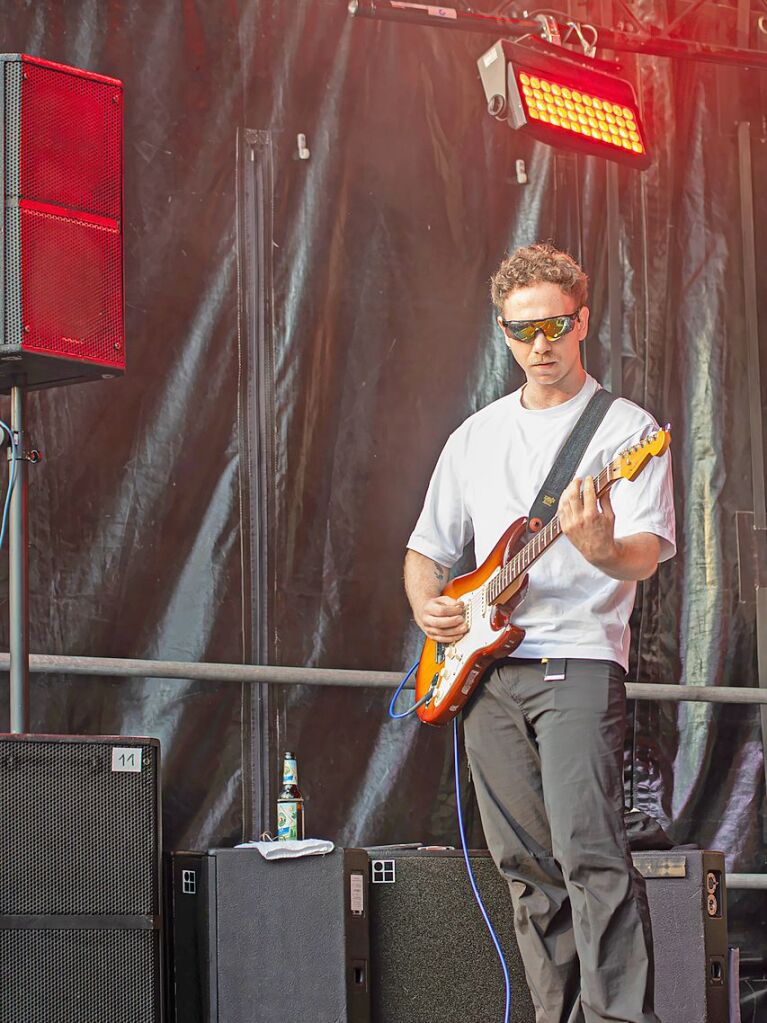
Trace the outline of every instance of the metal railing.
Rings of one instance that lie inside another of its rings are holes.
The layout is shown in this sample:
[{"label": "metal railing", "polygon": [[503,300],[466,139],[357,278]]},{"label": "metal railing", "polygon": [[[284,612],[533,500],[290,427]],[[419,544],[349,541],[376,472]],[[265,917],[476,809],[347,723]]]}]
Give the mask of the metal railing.
[{"label": "metal railing", "polygon": [[[393,689],[401,682],[403,673],[365,670],[273,666],[118,658],[108,658],[34,654],[28,659],[31,674],[54,674],[121,677],[141,677],[147,679],[175,679],[189,681],[330,686]],[[626,686],[627,698],[635,700],[753,704],[767,704],[767,689],[728,686],[722,687],[627,682]],[[767,874],[741,873],[727,873],[726,886],[731,890],[767,890]],[[10,659],[9,653],[0,653],[0,671],[9,671]]]},{"label": "metal railing", "polygon": [[[29,660],[31,673],[155,678],[220,682],[276,684],[294,684],[391,689],[398,685],[404,673],[366,670],[252,665],[220,663],[31,654]],[[626,690],[629,700],[645,700],[750,704],[767,704],[767,689],[739,686],[709,686],[626,682]],[[9,654],[0,652],[0,672],[9,669]]]}]

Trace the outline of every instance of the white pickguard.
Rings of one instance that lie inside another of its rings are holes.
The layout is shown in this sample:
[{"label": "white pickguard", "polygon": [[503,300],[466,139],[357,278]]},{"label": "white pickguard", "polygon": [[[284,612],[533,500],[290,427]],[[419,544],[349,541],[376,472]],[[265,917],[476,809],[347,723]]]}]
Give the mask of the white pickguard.
[{"label": "white pickguard", "polygon": [[[489,583],[500,570],[499,568],[475,590],[467,591],[460,599],[464,603],[466,620],[469,627],[468,632],[458,640],[444,647],[445,662],[439,676],[431,703],[436,707],[445,700],[462,671],[475,659],[477,651],[497,642],[499,635],[498,630],[492,628],[491,621],[494,607],[487,604],[485,597]],[[469,692],[472,682],[465,682],[462,690],[464,695]]]}]

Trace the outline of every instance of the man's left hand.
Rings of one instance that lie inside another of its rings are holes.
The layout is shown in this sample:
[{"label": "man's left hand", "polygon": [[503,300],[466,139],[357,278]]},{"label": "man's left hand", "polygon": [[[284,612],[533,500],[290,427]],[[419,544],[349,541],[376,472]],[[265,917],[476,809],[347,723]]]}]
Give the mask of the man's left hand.
[{"label": "man's left hand", "polygon": [[559,503],[558,514],[562,531],[587,561],[600,568],[613,562],[616,556],[616,543],[614,537],[615,518],[608,490],[598,500],[593,477],[588,475],[584,480],[575,478],[563,492]]},{"label": "man's left hand", "polygon": [[561,495],[558,511],[562,531],[586,560],[612,578],[628,581],[646,579],[655,572],[661,552],[661,540],[653,533],[639,533],[616,540],[614,535],[615,517],[608,490],[598,500],[593,477],[588,475],[584,480],[574,479]]}]

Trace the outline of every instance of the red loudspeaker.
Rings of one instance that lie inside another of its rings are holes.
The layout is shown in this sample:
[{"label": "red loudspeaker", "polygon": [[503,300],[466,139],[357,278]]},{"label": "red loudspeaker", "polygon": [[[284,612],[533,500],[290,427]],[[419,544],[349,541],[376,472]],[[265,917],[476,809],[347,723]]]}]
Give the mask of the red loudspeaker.
[{"label": "red loudspeaker", "polygon": [[0,253],[0,391],[7,392],[15,382],[31,389],[121,375],[125,368],[123,276],[123,98],[121,81],[24,55],[0,54],[0,202],[6,242]]}]

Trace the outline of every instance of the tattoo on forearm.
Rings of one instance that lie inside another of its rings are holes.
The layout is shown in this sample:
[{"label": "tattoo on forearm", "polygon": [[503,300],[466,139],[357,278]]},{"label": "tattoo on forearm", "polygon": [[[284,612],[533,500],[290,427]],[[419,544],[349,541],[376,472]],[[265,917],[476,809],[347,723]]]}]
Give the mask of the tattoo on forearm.
[{"label": "tattoo on forearm", "polygon": [[441,583],[443,583],[447,576],[447,571],[442,567],[438,565],[434,565],[434,573],[437,580]]}]

